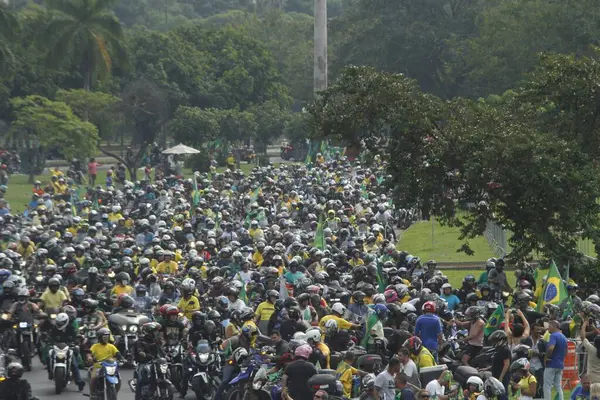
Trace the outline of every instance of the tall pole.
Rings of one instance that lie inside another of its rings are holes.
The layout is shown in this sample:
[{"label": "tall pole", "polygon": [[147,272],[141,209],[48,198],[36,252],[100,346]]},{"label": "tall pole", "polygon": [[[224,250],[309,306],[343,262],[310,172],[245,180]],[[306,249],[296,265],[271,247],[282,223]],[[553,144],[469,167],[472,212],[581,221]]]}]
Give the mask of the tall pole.
[{"label": "tall pole", "polygon": [[327,73],[328,69],[327,62],[327,0],[314,0],[314,91],[316,92],[327,88]]}]

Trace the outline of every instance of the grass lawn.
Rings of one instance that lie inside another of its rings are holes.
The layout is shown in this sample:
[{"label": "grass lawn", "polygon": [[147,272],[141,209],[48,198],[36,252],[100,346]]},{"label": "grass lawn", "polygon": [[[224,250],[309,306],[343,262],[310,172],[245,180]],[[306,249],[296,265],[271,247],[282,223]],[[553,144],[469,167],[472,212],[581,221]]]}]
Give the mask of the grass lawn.
[{"label": "grass lawn", "polygon": [[459,229],[451,227],[442,226],[437,222],[433,222],[433,230],[431,221],[419,221],[413,225],[402,234],[397,246],[398,249],[407,251],[411,254],[419,257],[424,261],[431,259],[444,263],[453,262],[472,262],[485,261],[490,257],[494,256],[489,246],[486,238],[482,236],[469,240],[469,245],[475,254],[472,257],[462,252],[455,252],[464,243],[458,239],[459,235]]},{"label": "grass lawn", "polygon": [[[484,270],[483,266],[482,268],[476,270],[472,269],[441,269],[442,273],[447,276],[451,285],[455,288],[459,288],[462,284],[463,279],[466,275],[470,274],[474,275],[477,280]],[[516,282],[516,279],[513,271],[506,271],[508,281],[511,286],[514,286]]]}]

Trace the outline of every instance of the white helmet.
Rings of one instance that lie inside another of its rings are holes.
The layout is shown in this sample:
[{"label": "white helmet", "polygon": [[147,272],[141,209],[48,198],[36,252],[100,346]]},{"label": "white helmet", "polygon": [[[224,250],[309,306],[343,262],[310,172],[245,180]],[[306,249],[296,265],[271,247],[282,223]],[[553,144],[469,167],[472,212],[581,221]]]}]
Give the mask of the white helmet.
[{"label": "white helmet", "polygon": [[338,302],[334,303],[331,309],[332,311],[342,315],[345,313],[346,309],[346,308],[342,303]]},{"label": "white helmet", "polygon": [[416,310],[415,306],[409,303],[403,303],[400,307],[400,312],[403,314],[416,313],[417,310]]},{"label": "white helmet", "polygon": [[242,359],[248,356],[248,352],[245,348],[241,347],[239,347],[235,349],[232,354],[232,357],[237,364],[239,364]]},{"label": "white helmet", "polygon": [[67,314],[65,313],[60,313],[56,316],[55,323],[57,328],[62,331],[66,329],[69,323],[69,318]]},{"label": "white helmet", "polygon": [[476,392],[482,392],[483,390],[484,384],[481,378],[477,376],[471,376],[467,381],[467,385],[475,385],[476,387]]},{"label": "white helmet", "polygon": [[293,339],[296,340],[306,341],[307,337],[306,333],[299,331],[297,332],[295,332],[293,336]]},{"label": "white helmet", "polygon": [[189,285],[193,287],[195,287],[196,283],[194,279],[190,278],[187,278],[183,280],[182,285]]},{"label": "white helmet", "polygon": [[326,322],[324,326],[327,333],[336,333],[338,330],[338,324],[336,320],[332,319],[331,319],[327,321]]},{"label": "white helmet", "polygon": [[321,342],[321,333],[319,329],[318,328],[316,329],[312,329],[307,331],[306,334],[306,340],[309,341],[311,340],[315,342],[316,343]]},{"label": "white helmet", "polygon": [[452,287],[450,283],[444,283],[441,288],[442,290],[447,288],[452,289]]},{"label": "white helmet", "polygon": [[372,300],[373,304],[386,304],[386,300],[384,294],[378,293],[372,296]]}]

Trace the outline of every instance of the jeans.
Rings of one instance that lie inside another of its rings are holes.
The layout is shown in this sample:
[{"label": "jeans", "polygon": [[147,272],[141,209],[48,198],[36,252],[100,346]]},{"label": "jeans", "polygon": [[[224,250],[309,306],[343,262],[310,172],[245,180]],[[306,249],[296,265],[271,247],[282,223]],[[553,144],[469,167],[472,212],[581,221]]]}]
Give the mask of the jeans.
[{"label": "jeans", "polygon": [[562,374],[563,370],[559,368],[550,368],[546,367],[544,371],[544,380],[543,384],[544,400],[552,400],[551,394],[553,386],[555,388],[559,397],[559,400],[564,400],[564,397],[561,385],[562,378]]},{"label": "jeans", "polygon": [[223,368],[222,377],[222,381],[216,392],[215,396],[215,400],[220,400],[222,395],[229,386],[229,382],[236,376],[234,375],[238,370],[237,366],[225,365]]}]

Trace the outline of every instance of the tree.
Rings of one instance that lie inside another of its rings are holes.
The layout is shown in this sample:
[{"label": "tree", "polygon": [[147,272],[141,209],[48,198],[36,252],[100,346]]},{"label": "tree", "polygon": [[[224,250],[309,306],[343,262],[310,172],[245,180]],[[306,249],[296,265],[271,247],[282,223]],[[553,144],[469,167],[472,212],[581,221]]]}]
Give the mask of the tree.
[{"label": "tree", "polygon": [[132,134],[130,146],[138,149],[132,158],[124,158],[100,146],[101,152],[120,161],[128,170],[132,180],[136,180],[138,169],[151,144],[165,134],[164,129],[170,115],[168,97],[164,90],[148,80],[140,79],[127,86],[122,95],[121,109]]},{"label": "tree", "polygon": [[[395,203],[401,207],[420,208],[425,216],[434,215],[444,223],[461,227],[462,239],[467,240],[461,250],[471,254],[467,239],[484,234],[487,221],[493,221],[511,232],[512,257],[523,259],[535,252],[554,258],[577,255],[577,238],[581,232],[599,244],[600,206],[596,201],[600,194],[600,180],[591,155],[583,151],[576,135],[561,135],[529,121],[518,107],[498,106],[461,99],[446,103],[421,92],[415,81],[398,74],[379,73],[368,67],[344,69],[338,82],[326,89],[310,108],[317,134],[344,139],[349,142],[362,144],[368,149],[374,149],[388,160],[387,171],[391,176]],[[519,95],[509,94],[505,100],[518,99]],[[570,72],[579,78],[581,71],[575,69]]]},{"label": "tree", "polygon": [[213,141],[218,137],[220,128],[221,110],[213,109],[202,109],[195,107],[180,106],[176,111],[172,119],[169,123],[169,132],[175,140],[196,147],[201,147],[211,141]]},{"label": "tree", "polygon": [[13,53],[9,45],[14,38],[18,27],[18,22],[16,18],[8,9],[8,5],[3,3],[0,6],[0,72],[5,72],[14,66],[15,62]]},{"label": "tree", "polygon": [[99,136],[103,140],[109,142],[114,139],[116,133],[116,129],[122,122],[122,116],[119,112],[118,108],[121,102],[119,98],[107,93],[86,91],[82,89],[75,89],[71,90],[59,90],[57,94],[56,99],[69,105],[73,111],[80,119],[91,122],[97,127]]},{"label": "tree", "polygon": [[51,64],[69,61],[78,67],[83,77],[83,89],[91,90],[93,79],[106,77],[114,66],[122,64],[126,57],[126,52],[123,31],[121,25],[115,16],[109,13],[108,9],[114,4],[115,0],[46,0],[49,8],[58,12],[43,32],[48,45],[48,57]]},{"label": "tree", "polygon": [[256,150],[266,154],[268,144],[269,144],[283,134],[287,120],[289,119],[290,115],[288,111],[283,109],[277,104],[275,102],[269,101],[254,107],[250,110],[254,116],[257,125],[256,128],[256,139],[254,145]]},{"label": "tree", "polygon": [[30,182],[33,182],[34,174],[44,168],[43,164],[45,151],[49,149],[56,149],[66,160],[75,157],[85,157],[94,155],[98,138],[97,129],[92,123],[82,121],[76,116],[68,105],[62,102],[50,100],[44,97],[32,95],[24,98],[15,98],[11,100],[14,115],[14,119],[9,132],[9,138],[22,149],[26,149],[29,160],[22,160],[34,165],[30,173]]}]

